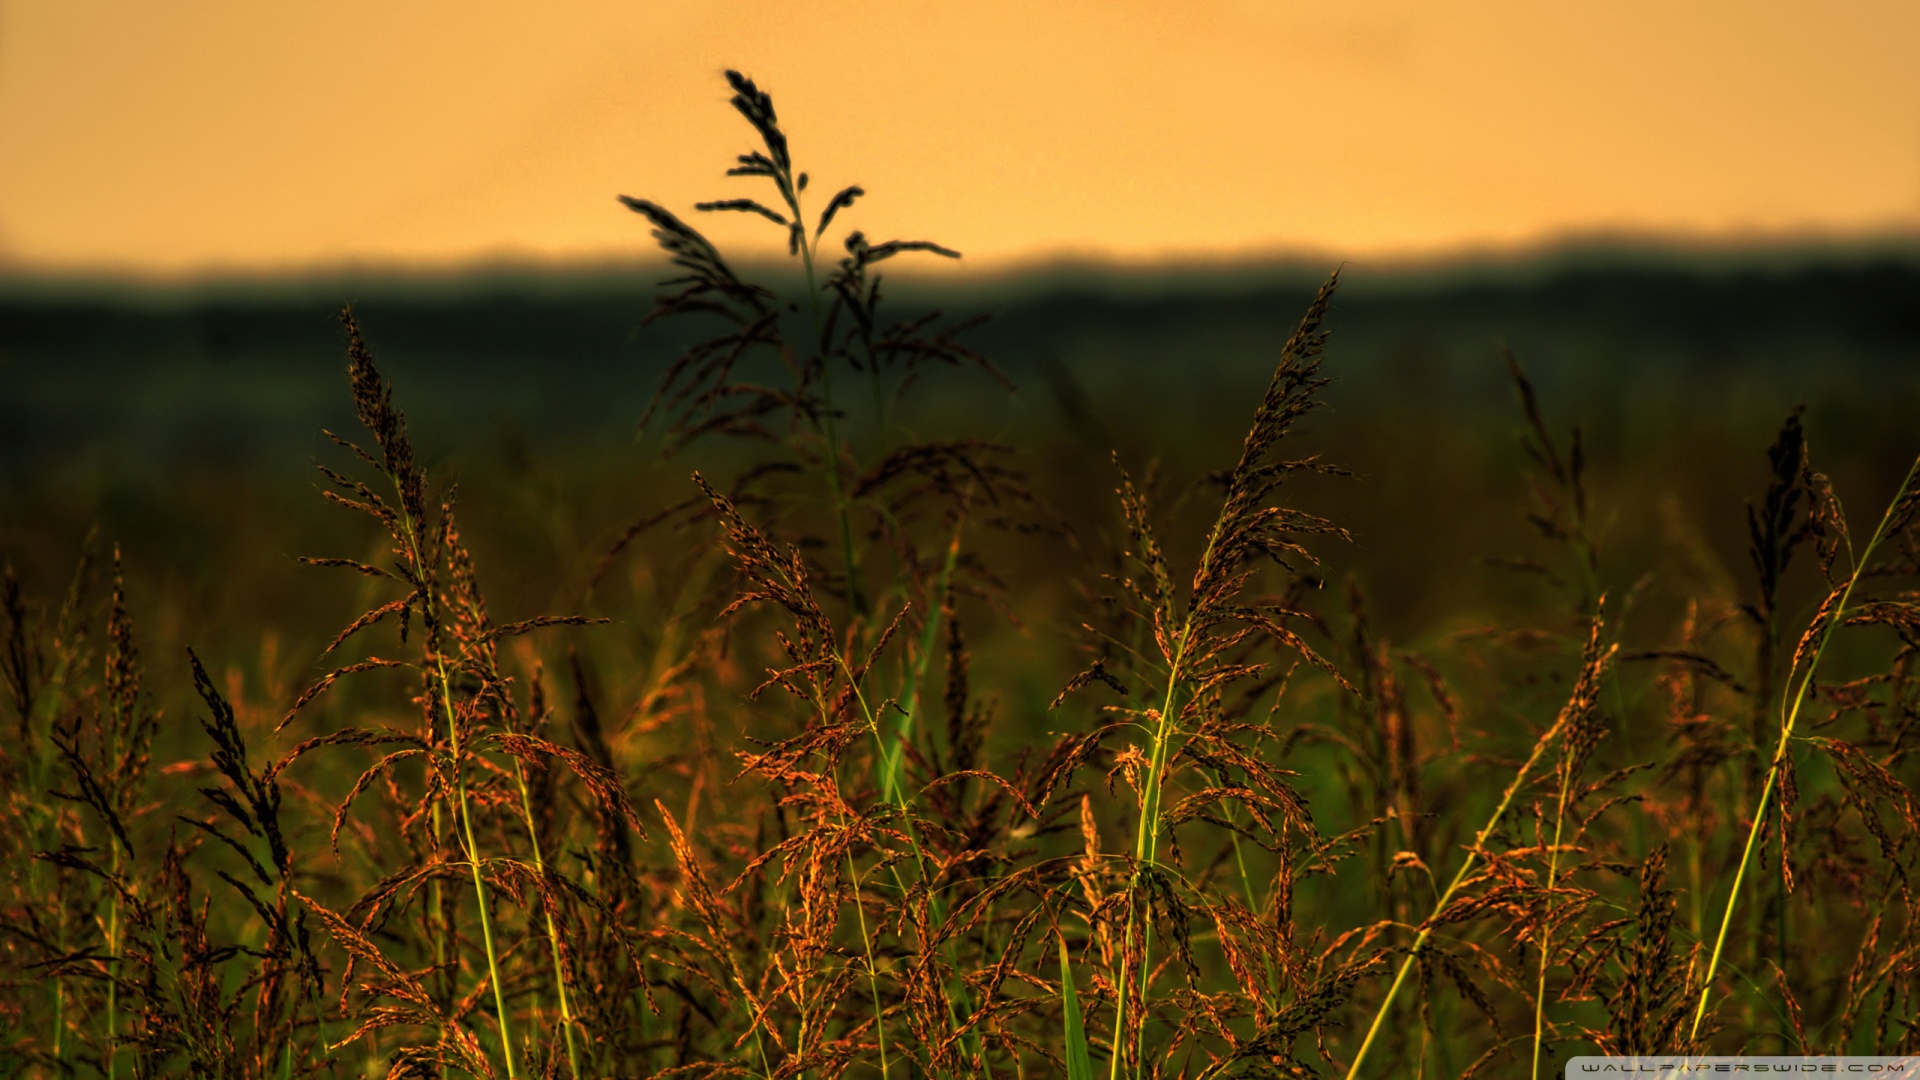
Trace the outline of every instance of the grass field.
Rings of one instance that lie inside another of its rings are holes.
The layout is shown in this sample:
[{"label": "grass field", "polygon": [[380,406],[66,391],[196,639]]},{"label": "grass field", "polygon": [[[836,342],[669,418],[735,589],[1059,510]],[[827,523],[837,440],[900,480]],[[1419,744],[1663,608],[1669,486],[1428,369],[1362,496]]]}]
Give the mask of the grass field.
[{"label": "grass field", "polygon": [[[734,102],[758,141],[736,168],[765,198],[703,207],[761,215],[790,237],[794,268],[764,288],[667,207],[625,199],[675,263],[625,381],[567,397],[510,358],[457,367],[385,362],[378,301],[336,323],[328,436],[287,435],[283,419],[327,414],[307,386],[237,364],[182,380],[137,423],[14,425],[3,524],[0,1072],[32,1076],[1550,1076],[1576,1052],[1920,1052],[1920,928],[1915,921],[1920,532],[1910,324],[1833,313],[1900,309],[1911,271],[1751,279],[1734,296],[1812,296],[1804,313],[1757,301],[1739,322],[1629,305],[1602,340],[1563,288],[1500,346],[1437,334],[1448,304],[1413,300],[1351,379],[1340,356],[1373,307],[1343,304],[1339,274],[1274,300],[1064,298],[981,326],[879,282],[945,250],[852,234],[859,189],[808,190],[765,93],[736,77]],[[32,385],[64,417],[131,415],[48,365]],[[14,338],[98,335],[106,320],[43,304]],[[237,307],[200,327],[239,355],[257,326]],[[1606,348],[1637,340],[1697,347],[1612,362]],[[140,358],[115,354],[72,371],[138,371]],[[482,336],[549,333],[523,314]],[[1704,287],[1656,277],[1635,296]],[[215,421],[240,407],[260,430]]]}]

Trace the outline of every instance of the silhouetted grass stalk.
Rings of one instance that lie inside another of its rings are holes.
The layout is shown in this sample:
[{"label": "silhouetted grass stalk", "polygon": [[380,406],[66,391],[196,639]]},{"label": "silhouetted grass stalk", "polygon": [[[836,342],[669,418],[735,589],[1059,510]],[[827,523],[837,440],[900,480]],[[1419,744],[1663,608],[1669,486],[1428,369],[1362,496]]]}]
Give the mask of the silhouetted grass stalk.
[{"label": "silhouetted grass stalk", "polygon": [[[860,588],[851,532],[850,510],[845,495],[845,483],[841,473],[840,442],[837,433],[829,358],[820,330],[819,289],[814,268],[814,245],[819,235],[809,238],[804,227],[796,227],[793,236],[803,263],[808,297],[810,340],[819,354],[823,404],[817,423],[825,439],[827,475],[836,516],[846,575],[848,605],[855,614],[863,614],[866,606]],[[798,187],[793,181],[790,164],[775,180],[796,224],[804,221]]]}]

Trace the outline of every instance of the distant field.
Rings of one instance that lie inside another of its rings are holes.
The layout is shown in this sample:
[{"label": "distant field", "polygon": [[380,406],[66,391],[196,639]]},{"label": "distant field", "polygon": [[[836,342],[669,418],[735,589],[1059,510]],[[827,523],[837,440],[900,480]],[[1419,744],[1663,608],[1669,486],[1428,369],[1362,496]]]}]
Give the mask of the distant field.
[{"label": "distant field", "polygon": [[[1449,567],[1524,542],[1518,414],[1501,350],[1522,360],[1556,422],[1583,426],[1597,485],[1618,488],[1608,545],[1640,561],[1658,544],[1662,500],[1715,509],[1698,523],[1732,562],[1740,559],[1740,503],[1757,490],[1762,448],[1790,407],[1803,403],[1814,450],[1843,493],[1869,500],[1898,480],[1920,395],[1920,257],[1753,254],[1740,258],[1572,251],[1555,260],[1415,272],[1352,272],[1330,315],[1329,411],[1313,419],[1315,445],[1360,477],[1316,494],[1356,531],[1360,544],[1330,557],[1376,576],[1400,599],[1385,617],[1404,634],[1468,599],[1457,592],[1426,602],[1436,552]],[[548,556],[592,560],[598,542],[703,459],[660,463],[658,430],[636,442],[637,424],[669,358],[696,337],[698,323],[638,328],[661,270],[638,266],[619,272],[300,282],[197,290],[15,289],[0,296],[0,498],[21,509],[0,530],[14,550],[70,546],[96,520],[114,536],[138,529],[162,547],[196,531],[195,489],[241,487],[286,510],[285,528],[324,528],[326,509],[301,493],[328,445],[318,432],[353,425],[341,385],[337,306],[350,300],[402,392],[424,453],[457,466],[464,485],[523,485],[529,474],[568,494],[580,549]],[[1111,484],[1109,452],[1166,462],[1169,478],[1184,485],[1230,452],[1275,351],[1318,278],[1298,268],[1066,271],[933,290],[907,285],[902,305],[988,319],[964,337],[1013,384],[962,372],[903,404],[912,429],[1010,438],[1063,496],[1098,503]],[[1409,521],[1446,522],[1410,548],[1399,540]]]},{"label": "distant field", "polygon": [[[170,288],[17,282],[0,288],[0,364],[10,391],[0,406],[0,461],[11,478],[29,465],[113,456],[108,465],[168,455],[191,461],[268,446],[303,448],[315,423],[345,416],[334,392],[339,343],[332,313],[353,302],[396,375],[417,387],[419,422],[442,426],[447,451],[466,449],[504,423],[539,444],[602,442],[627,435],[669,358],[699,327],[664,324],[636,334],[662,270],[639,264],[621,270],[526,272],[410,279],[378,276]],[[1920,253],[1752,253],[1715,259],[1660,252],[1570,252],[1555,258],[1418,271],[1352,267],[1331,322],[1337,337],[1335,401],[1356,406],[1417,398],[1453,420],[1475,423],[1508,404],[1498,349],[1510,345],[1549,393],[1578,394],[1595,421],[1677,392],[1711,394],[1717,407],[1771,412],[1800,399],[1866,410],[1887,395],[1848,394],[1863,379],[1910,379],[1920,341]],[[907,277],[898,304],[991,318],[966,338],[1015,379],[1013,399],[981,398],[992,422],[1024,417],[1048,424],[1067,384],[1077,383],[1101,417],[1126,416],[1149,400],[1172,428],[1262,379],[1274,345],[1327,266],[1165,270],[1084,268],[933,287]]]}]

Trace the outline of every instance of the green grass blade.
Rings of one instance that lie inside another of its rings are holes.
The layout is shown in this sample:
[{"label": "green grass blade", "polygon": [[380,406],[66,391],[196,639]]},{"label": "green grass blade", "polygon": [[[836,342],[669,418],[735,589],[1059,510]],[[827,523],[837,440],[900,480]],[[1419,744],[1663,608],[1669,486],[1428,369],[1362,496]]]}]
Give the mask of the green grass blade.
[{"label": "green grass blade", "polygon": [[1093,1080],[1094,1073],[1069,959],[1066,943],[1063,936],[1059,937],[1061,993],[1063,1002],[1064,1054],[1066,1060],[1068,1080]]}]

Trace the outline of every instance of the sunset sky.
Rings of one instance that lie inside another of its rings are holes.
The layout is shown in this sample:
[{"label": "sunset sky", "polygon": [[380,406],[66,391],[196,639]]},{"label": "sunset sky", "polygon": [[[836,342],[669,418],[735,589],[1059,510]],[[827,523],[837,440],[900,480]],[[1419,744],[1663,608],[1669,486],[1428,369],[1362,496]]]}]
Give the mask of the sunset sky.
[{"label": "sunset sky", "polygon": [[[0,0],[0,270],[22,273],[226,274],[364,265],[629,258],[650,248],[643,224],[614,201],[623,192],[688,212],[698,199],[758,194],[754,183],[719,175],[752,134],[727,106],[722,70],[738,66],[770,90],[818,198],[855,181],[871,193],[850,222],[874,235],[937,238],[986,268],[1042,258],[1206,258],[1307,251],[1343,258],[1427,256],[1604,233],[1707,238],[1920,235],[1920,4],[1910,0],[1607,0],[1298,3],[1267,0],[684,2],[349,0],[321,5],[264,0]],[[776,247],[777,229],[737,219],[712,231]]]}]

